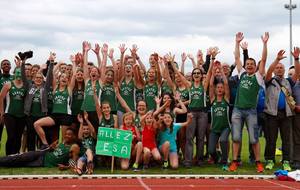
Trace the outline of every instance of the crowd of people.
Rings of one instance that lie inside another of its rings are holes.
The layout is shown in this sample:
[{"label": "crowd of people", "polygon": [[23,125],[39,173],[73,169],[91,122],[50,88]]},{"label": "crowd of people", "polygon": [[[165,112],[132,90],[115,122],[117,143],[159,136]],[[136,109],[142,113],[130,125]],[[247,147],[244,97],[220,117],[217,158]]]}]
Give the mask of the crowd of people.
[{"label": "crowd of people", "polygon": [[[295,65],[289,69],[288,77],[285,79],[285,67],[280,61],[285,58],[285,50],[279,50],[277,56],[270,61],[271,65],[266,68],[269,35],[267,31],[261,38],[263,49],[259,62],[248,55],[248,44],[244,40],[243,33],[239,32],[235,37],[234,64],[230,65],[217,60],[217,56],[220,52],[218,47],[209,47],[204,58],[202,51],[198,51],[196,59],[190,54],[182,53],[180,66],[175,60],[175,56],[170,53],[163,56],[154,53],[150,55],[148,71],[138,54],[138,48],[135,44],[128,50],[123,43],[119,47],[121,57],[115,60],[114,49],[109,49],[107,44],[93,46],[87,41],[82,42],[82,52],[70,56],[71,64],[56,61],[56,54],[51,52],[46,64],[34,65],[28,63],[30,56],[15,56],[16,67],[11,75],[11,63],[8,59],[1,60],[0,103],[1,135],[4,125],[7,133],[6,156],[0,158],[0,167],[44,166],[65,169],[70,168],[79,175],[85,173],[92,174],[96,160],[100,158],[102,163],[110,163],[110,157],[95,155],[98,127],[116,128],[131,131],[133,135],[131,154],[131,158],[118,160],[121,169],[126,170],[131,167],[135,170],[144,169],[158,165],[167,168],[177,169],[180,163],[185,167],[203,166],[208,159],[209,163],[220,164],[222,170],[236,171],[241,164],[241,147],[243,127],[248,128],[250,160],[255,164],[257,172],[274,169],[276,142],[279,131],[282,142],[282,166],[284,170],[300,169],[300,82],[299,47],[295,47],[292,53]],[[262,134],[265,139],[264,166],[260,153],[260,145],[259,138]],[[97,64],[89,62],[88,55],[93,53],[97,56]],[[188,58],[192,63],[192,72],[186,72],[186,62]],[[231,148],[233,155],[231,162],[228,155]],[[62,136],[62,142],[58,143],[59,134]],[[231,76],[235,68],[238,74]],[[243,52],[243,59],[240,55],[240,48]],[[231,147],[228,139],[232,139]],[[289,147],[293,142],[293,150]]]}]

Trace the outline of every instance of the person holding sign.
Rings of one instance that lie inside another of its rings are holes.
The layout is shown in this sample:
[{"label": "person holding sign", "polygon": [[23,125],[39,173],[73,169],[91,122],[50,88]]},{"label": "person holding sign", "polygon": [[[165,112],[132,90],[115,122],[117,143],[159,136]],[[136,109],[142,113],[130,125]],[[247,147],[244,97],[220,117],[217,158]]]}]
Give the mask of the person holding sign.
[{"label": "person holding sign", "polygon": [[148,111],[142,118],[141,116],[142,134],[143,156],[144,166],[143,164],[143,169],[148,169],[148,166],[151,156],[153,156],[154,160],[159,161],[161,160],[161,156],[158,150],[156,143],[157,121],[154,118],[153,112],[152,111]]},{"label": "person holding sign", "polygon": [[[139,166],[139,162],[142,154],[143,148],[139,131],[135,125],[134,124],[134,116],[132,112],[128,112],[123,115],[123,124],[121,127],[121,129],[131,131],[133,136],[132,143],[132,149],[131,154],[134,158],[135,155],[135,161],[132,167],[134,171],[137,171]],[[123,170],[127,170],[129,167],[129,159],[126,159],[122,158],[121,161],[121,169]]]},{"label": "person holding sign", "polygon": [[78,175],[82,175],[82,170],[85,164],[87,168],[87,174],[92,174],[94,165],[93,164],[93,160],[95,151],[96,141],[96,134],[94,128],[91,123],[88,119],[88,113],[84,111],[84,119],[83,119],[81,114],[78,114],[78,121],[80,122],[80,126],[78,134],[78,138],[82,141],[82,147],[84,151],[84,155],[79,158],[77,165],[76,172]]},{"label": "person holding sign", "polygon": [[171,112],[165,112],[158,136],[159,144],[159,148],[163,155],[164,162],[163,163],[163,169],[167,169],[169,165],[168,159],[169,160],[170,158],[170,164],[172,169],[177,169],[178,167],[178,158],[176,142],[176,137],[177,133],[181,127],[186,127],[191,123],[193,115],[190,112],[187,116],[187,121],[183,123],[174,123],[174,119]]}]

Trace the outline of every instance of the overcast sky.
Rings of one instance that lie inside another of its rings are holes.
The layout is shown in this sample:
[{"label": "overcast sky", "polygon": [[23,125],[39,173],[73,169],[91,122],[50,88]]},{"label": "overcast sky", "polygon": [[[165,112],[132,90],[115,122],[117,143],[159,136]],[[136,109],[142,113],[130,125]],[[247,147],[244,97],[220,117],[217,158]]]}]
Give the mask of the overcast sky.
[{"label": "overcast sky", "polygon": [[[167,0],[111,0],[107,1],[97,0],[28,0],[24,1],[14,0],[1,0],[0,29],[0,59],[6,58],[12,61],[14,56],[17,52],[32,49],[35,57],[29,62],[40,64],[45,62],[50,51],[55,51],[59,60],[68,61],[69,55],[81,50],[81,44],[84,39],[93,43],[97,42],[101,44],[108,43],[110,48],[115,48],[115,56],[119,57],[118,45],[123,42],[129,46],[133,44],[138,44],[140,57],[148,66],[148,57],[153,52],[157,52],[162,55],[170,51],[176,54],[177,61],[180,62],[180,54],[184,52],[196,54],[197,50],[201,49],[204,53],[209,46],[218,46],[222,52],[217,59],[224,62],[233,63],[234,36],[237,31],[244,32],[245,39],[249,44],[249,54],[256,59],[260,59],[262,47],[260,36],[266,31],[270,32],[268,64],[273,60],[278,50],[282,49],[289,50],[289,17],[288,10],[284,9],[284,4],[290,2],[286,0]],[[292,1],[299,7],[293,11],[293,44],[300,47],[300,0]],[[95,56],[91,54],[90,59],[95,61]],[[289,58],[283,62],[288,65]],[[188,61],[186,65],[192,65]]]}]

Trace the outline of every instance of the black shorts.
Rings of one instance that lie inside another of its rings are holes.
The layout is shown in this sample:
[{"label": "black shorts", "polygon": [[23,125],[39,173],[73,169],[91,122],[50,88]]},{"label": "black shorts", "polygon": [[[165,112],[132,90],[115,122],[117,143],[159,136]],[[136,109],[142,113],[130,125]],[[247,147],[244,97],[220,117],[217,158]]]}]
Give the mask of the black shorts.
[{"label": "black shorts", "polygon": [[54,120],[55,124],[55,125],[59,126],[61,125],[70,126],[72,123],[72,116],[67,114],[53,113],[53,114],[48,117],[50,117]]}]

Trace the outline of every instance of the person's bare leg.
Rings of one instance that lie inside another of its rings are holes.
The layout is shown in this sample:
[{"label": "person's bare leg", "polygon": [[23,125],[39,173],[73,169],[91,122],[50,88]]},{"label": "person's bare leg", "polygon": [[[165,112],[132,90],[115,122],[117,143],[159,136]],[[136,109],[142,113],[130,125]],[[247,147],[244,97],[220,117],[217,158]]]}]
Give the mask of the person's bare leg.
[{"label": "person's bare leg", "polygon": [[50,117],[45,117],[43,118],[42,118],[38,120],[34,123],[34,127],[37,133],[43,144],[49,145],[48,144],[48,143],[46,139],[45,133],[43,129],[43,127],[47,127],[54,126],[55,124],[54,120]]}]

